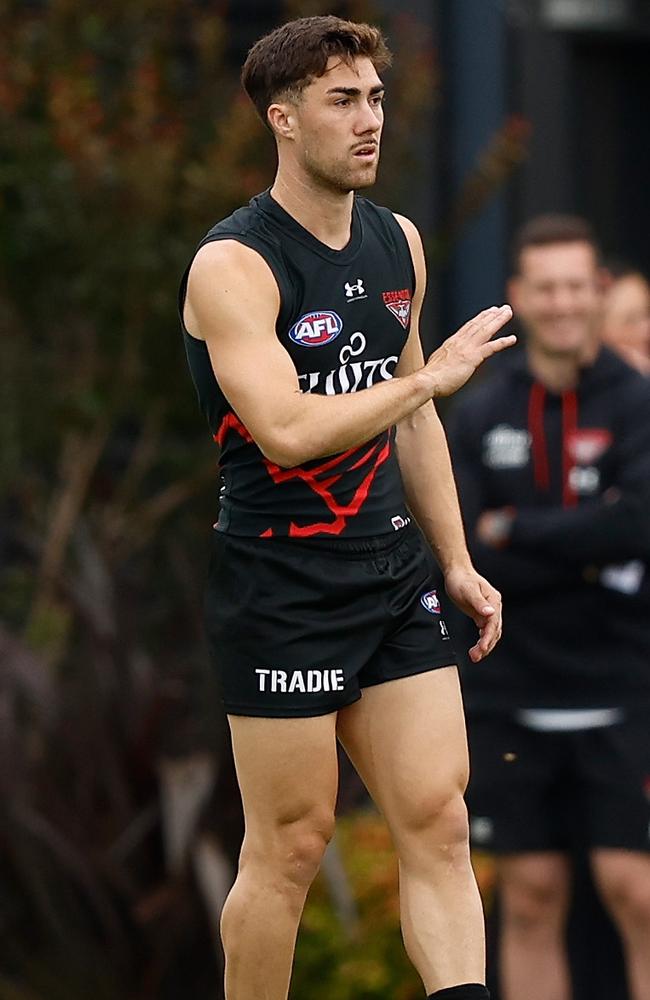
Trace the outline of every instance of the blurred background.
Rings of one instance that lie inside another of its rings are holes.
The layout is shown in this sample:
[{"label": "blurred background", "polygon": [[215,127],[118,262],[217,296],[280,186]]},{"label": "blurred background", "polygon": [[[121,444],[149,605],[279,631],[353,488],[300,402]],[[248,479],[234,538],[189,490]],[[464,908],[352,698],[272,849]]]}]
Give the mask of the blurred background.
[{"label": "blurred background", "polygon": [[[371,197],[413,218],[422,229],[432,274],[423,334],[429,349],[480,307],[503,300],[511,233],[529,215],[547,210],[579,212],[592,220],[605,251],[650,271],[650,140],[646,117],[650,99],[650,4],[642,0],[107,0],[101,6],[78,0],[1,0],[0,22],[0,1000],[162,1000],[219,998],[221,957],[216,932],[219,909],[233,877],[242,827],[226,732],[201,633],[202,590],[216,497],[216,457],[186,371],[176,312],[177,284],[198,240],[213,223],[272,182],[274,147],[239,88],[238,70],[252,41],[289,17],[328,12],[381,24],[394,51],[380,183]],[[416,1000],[423,992],[400,947],[394,859],[385,833],[348,768],[343,769],[340,833],[304,916],[292,997]],[[491,859],[478,857],[478,875],[490,908]]]}]

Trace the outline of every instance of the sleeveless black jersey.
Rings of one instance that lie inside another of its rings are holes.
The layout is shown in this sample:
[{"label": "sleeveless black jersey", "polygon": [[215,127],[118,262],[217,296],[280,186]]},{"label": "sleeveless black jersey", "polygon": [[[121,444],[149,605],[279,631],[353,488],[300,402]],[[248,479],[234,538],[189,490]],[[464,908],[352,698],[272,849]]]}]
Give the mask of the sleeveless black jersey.
[{"label": "sleeveless black jersey", "polygon": [[[409,245],[392,212],[355,196],[350,241],[340,252],[325,246],[288,214],[266,191],[211,229],[196,249],[213,240],[234,239],[260,253],[272,271],[279,287],[281,304],[276,324],[276,335],[294,363],[302,391],[329,395],[360,391],[392,377],[409,332],[411,304],[415,280]],[[401,528],[409,519],[394,444],[394,427],[361,446],[287,470],[266,459],[220,390],[205,343],[191,336],[182,324],[188,362],[201,407],[220,450],[220,510],[216,529],[238,535],[294,538],[363,537],[383,534]],[[179,303],[182,321],[189,266],[181,283]]]}]

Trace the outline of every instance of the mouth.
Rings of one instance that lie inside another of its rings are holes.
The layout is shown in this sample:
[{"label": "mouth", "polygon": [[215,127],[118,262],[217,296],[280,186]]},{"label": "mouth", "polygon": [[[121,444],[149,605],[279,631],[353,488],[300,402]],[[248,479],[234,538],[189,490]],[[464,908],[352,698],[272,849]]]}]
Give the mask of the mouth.
[{"label": "mouth", "polygon": [[369,160],[376,157],[378,150],[377,144],[373,142],[354,148],[353,154],[355,157],[364,160]]}]

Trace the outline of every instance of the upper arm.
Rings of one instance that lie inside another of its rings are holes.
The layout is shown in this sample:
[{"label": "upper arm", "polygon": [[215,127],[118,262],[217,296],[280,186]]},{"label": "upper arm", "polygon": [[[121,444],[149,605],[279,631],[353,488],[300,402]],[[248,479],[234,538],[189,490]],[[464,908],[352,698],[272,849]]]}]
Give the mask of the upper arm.
[{"label": "upper arm", "polygon": [[[412,305],[410,332],[395,370],[395,375],[399,377],[408,375],[424,366],[424,358],[419,329],[419,324],[426,287],[426,265],[423,244],[418,230],[412,221],[403,216],[395,214],[395,218],[405,234],[411,254],[415,275],[415,287]],[[436,429],[440,430],[440,422],[433,401],[429,400],[422,406],[400,422],[398,426],[398,446],[400,433],[407,429],[414,430],[425,421],[430,425],[435,423]]]},{"label": "upper arm", "polygon": [[223,240],[207,244],[199,250],[190,270],[184,318],[189,331],[206,342],[215,376],[226,398],[264,453],[281,465],[282,440],[288,405],[300,390],[296,369],[289,355],[277,339],[275,326],[280,306],[280,296],[276,281],[268,265],[257,252],[233,240]]}]

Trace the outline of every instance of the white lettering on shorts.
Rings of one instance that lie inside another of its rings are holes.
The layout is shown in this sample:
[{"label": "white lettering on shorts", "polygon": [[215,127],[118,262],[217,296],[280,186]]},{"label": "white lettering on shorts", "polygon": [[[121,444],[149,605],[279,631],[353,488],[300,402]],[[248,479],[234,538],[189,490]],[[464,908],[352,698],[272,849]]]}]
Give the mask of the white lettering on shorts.
[{"label": "white lettering on shorts", "polygon": [[259,668],[255,670],[258,682],[258,690],[263,693],[290,694],[297,692],[309,694],[343,691],[345,687],[344,670],[334,668],[316,668],[288,671],[272,668]]}]

